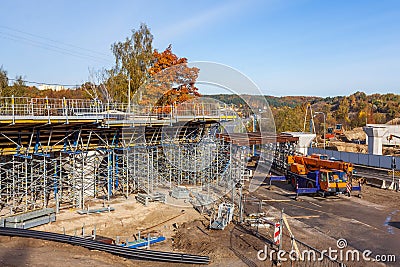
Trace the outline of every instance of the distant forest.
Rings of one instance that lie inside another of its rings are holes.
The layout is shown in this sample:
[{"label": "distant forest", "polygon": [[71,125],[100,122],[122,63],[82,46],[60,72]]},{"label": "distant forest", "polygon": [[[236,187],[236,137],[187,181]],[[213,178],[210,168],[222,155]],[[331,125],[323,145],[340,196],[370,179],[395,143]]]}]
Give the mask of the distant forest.
[{"label": "distant forest", "polygon": [[[326,121],[327,127],[340,123],[348,130],[357,127],[365,126],[368,123],[375,123],[382,124],[387,123],[400,116],[400,95],[391,93],[385,94],[377,94],[367,95],[363,92],[357,92],[348,96],[321,97],[299,96],[284,96],[282,97],[254,95],[207,95],[207,96],[218,100],[228,104],[233,104],[245,110],[248,108],[245,101],[254,108],[263,108],[266,99],[271,109],[274,116],[277,132],[288,131],[303,131],[304,121],[307,104],[311,104],[313,112],[324,112],[326,115]],[[323,116],[319,115],[313,119],[318,132],[323,126]]]}]

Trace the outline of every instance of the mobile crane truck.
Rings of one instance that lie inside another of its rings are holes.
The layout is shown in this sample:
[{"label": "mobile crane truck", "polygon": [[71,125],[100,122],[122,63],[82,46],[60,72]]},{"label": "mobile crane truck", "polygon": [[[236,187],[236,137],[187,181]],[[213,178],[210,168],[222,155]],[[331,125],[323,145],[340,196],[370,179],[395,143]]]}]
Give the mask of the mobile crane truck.
[{"label": "mobile crane truck", "polygon": [[353,186],[350,179],[353,171],[353,164],[346,162],[328,160],[325,156],[321,155],[303,156],[294,156],[288,156],[287,160],[288,166],[286,177],[295,189],[297,194],[319,194],[324,197],[330,195],[344,194],[347,193],[350,197],[351,191],[359,191],[359,197],[361,192],[361,185]]}]

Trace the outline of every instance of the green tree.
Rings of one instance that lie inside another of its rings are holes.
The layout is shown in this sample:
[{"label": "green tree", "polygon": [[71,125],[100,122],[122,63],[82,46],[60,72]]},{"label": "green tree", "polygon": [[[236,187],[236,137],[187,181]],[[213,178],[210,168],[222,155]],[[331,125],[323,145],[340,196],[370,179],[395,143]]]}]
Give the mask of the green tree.
[{"label": "green tree", "polygon": [[336,117],[337,121],[342,123],[343,124],[347,125],[350,122],[349,117],[349,102],[346,96],[339,102],[339,104],[338,108],[336,112]]},{"label": "green tree", "polygon": [[278,109],[276,108],[273,109],[274,118],[275,122],[276,130],[278,133],[286,131],[292,131],[299,132],[303,130],[303,123],[305,111],[305,107],[301,105],[299,105],[293,108],[286,106],[283,107]]},{"label": "green tree", "polygon": [[114,97],[114,101],[126,101],[128,94],[126,93],[128,88],[128,80],[130,79],[131,96],[135,93],[146,80],[148,77],[148,69],[150,68],[153,57],[153,50],[152,46],[153,36],[146,24],[142,23],[138,30],[132,30],[132,35],[122,42],[117,42],[112,45],[112,49],[115,59],[115,65],[109,72],[109,78],[107,82],[107,86],[111,97]]},{"label": "green tree", "polygon": [[18,97],[22,97],[27,95],[26,92],[27,87],[25,81],[24,81],[22,76],[20,74],[18,77],[17,75],[14,81],[12,87],[14,96]]},{"label": "green tree", "polygon": [[10,97],[14,94],[14,97],[36,97],[38,96],[38,92],[37,88],[27,86],[25,82],[22,77],[23,76],[15,76],[17,77],[13,80],[13,84],[2,89],[1,96],[6,97]]},{"label": "green tree", "polygon": [[3,69],[3,66],[1,66],[0,69],[0,95],[2,95],[4,88],[5,90],[8,86],[8,82],[7,71]]}]

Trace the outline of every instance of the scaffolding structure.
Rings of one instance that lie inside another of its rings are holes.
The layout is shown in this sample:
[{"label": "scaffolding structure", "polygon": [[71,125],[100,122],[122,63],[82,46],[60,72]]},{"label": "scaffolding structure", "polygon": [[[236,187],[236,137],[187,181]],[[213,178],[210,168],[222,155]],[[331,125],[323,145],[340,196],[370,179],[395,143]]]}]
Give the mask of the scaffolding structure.
[{"label": "scaffolding structure", "polygon": [[98,198],[107,201],[114,197],[122,196],[126,198],[135,193],[155,194],[159,190],[171,190],[175,187],[185,186],[193,191],[193,204],[202,204],[211,202],[220,197],[238,182],[245,166],[244,152],[238,147],[215,136],[224,121],[234,119],[231,111],[214,103],[186,103],[180,106],[174,105],[170,107],[144,107],[105,103],[99,101],[58,99],[11,98],[0,98],[0,216],[34,210],[40,208],[54,207],[58,211],[62,208],[84,208],[87,200],[91,198]]},{"label": "scaffolding structure", "polygon": [[166,107],[144,107],[114,103],[102,103],[96,100],[40,99],[12,98],[0,98],[0,216],[29,211],[41,208],[53,207],[58,211],[63,208],[84,208],[87,201],[92,198],[96,198],[108,201],[115,197],[129,198],[132,194],[139,193],[155,196],[160,192],[170,192],[179,187],[189,191],[192,205],[207,206],[231,191],[233,197],[237,186],[245,175],[248,157],[251,152],[251,145],[272,144],[265,147],[265,153],[283,158],[282,153],[292,153],[293,147],[292,141],[278,143],[278,150],[275,145],[276,141],[274,136],[266,138],[255,135],[226,135],[223,130],[223,124],[236,118],[234,112],[223,105],[216,103],[204,103],[197,101]]},{"label": "scaffolding structure", "polygon": [[[0,166],[0,185],[1,207],[2,214],[12,214],[17,212],[33,210],[39,208],[54,207],[58,210],[64,207],[84,207],[86,198],[102,198],[108,201],[114,196],[123,196],[127,198],[133,193],[140,192],[153,195],[158,189],[171,189],[176,186],[184,186],[191,187],[197,195],[197,201],[202,204],[213,201],[224,194],[239,181],[245,167],[244,152],[230,143],[225,142],[207,134],[203,134],[198,140],[176,139],[160,140],[158,144],[130,142],[123,146],[123,142],[111,144],[98,145],[95,149],[78,147],[67,147],[60,151],[47,154],[33,154],[29,156],[17,155],[3,157],[4,162]],[[130,135],[135,136],[139,127],[130,129]],[[76,143],[82,143],[81,139]]]}]

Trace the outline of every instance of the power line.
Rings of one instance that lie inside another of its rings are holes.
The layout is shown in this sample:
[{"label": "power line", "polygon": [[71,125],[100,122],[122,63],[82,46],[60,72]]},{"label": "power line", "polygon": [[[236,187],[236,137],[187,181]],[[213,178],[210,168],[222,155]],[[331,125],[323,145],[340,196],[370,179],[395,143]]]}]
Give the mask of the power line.
[{"label": "power line", "polygon": [[106,54],[96,51],[78,46],[71,44],[62,42],[49,38],[30,33],[13,28],[6,26],[0,25],[0,28],[3,28],[12,31],[28,35],[34,37],[46,40],[66,46],[68,46],[80,49],[80,50],[84,50],[89,52],[103,56],[110,56]]},{"label": "power line", "polygon": [[[106,58],[81,52],[74,49],[66,48],[62,47],[52,44],[22,36],[0,31],[0,37],[18,42],[26,43],[27,44],[56,52],[60,53],[65,55],[65,54],[80,58],[88,59],[91,60],[104,63],[108,63],[111,61]],[[81,48],[76,46],[68,45],[83,50],[91,51],[90,50]],[[52,40],[45,38],[39,37],[39,38],[47,40]],[[0,26],[2,28],[8,29],[8,27]],[[35,36],[31,34],[25,33],[28,35]],[[91,53],[97,53],[96,51]],[[58,41],[51,41],[54,42]]]},{"label": "power line", "polygon": [[33,81],[24,80],[18,79],[14,79],[10,78],[7,80],[14,81],[20,81],[31,84],[43,85],[56,86],[73,87],[80,87],[80,85],[78,84],[70,85],[72,84],[68,84],[52,83],[39,82]]},{"label": "power line", "polygon": [[82,58],[96,61],[104,63],[109,61],[103,58],[95,57],[87,55],[81,53],[66,49],[51,45],[46,44],[38,41],[23,37],[14,35],[8,33],[0,32],[0,37],[18,42],[26,43],[27,44],[38,47],[42,48],[63,54],[65,55],[65,54],[80,58]]}]

